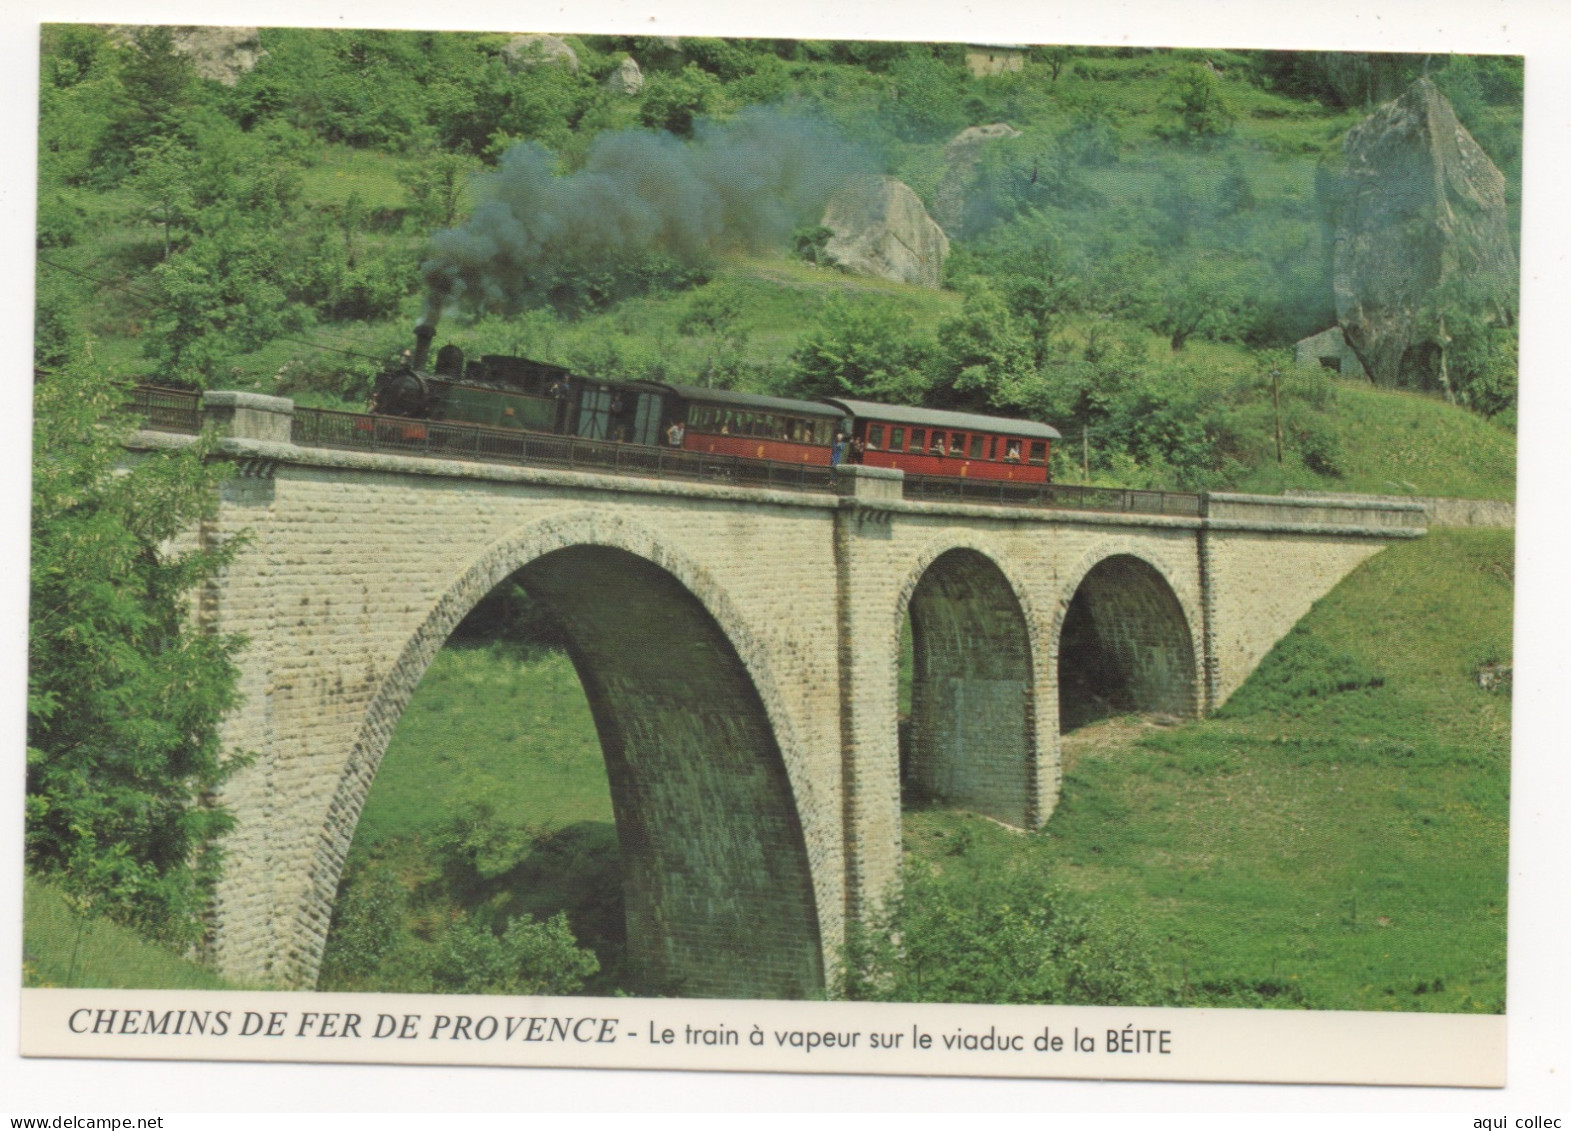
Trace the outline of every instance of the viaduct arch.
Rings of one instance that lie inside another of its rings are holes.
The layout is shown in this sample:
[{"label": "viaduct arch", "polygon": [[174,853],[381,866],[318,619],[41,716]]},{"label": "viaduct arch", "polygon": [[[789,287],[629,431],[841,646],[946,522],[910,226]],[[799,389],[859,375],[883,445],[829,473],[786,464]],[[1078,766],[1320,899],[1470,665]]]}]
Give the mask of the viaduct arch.
[{"label": "viaduct arch", "polygon": [[[398,718],[431,661],[466,612],[512,575],[563,621],[602,742],[628,874],[629,949],[657,980],[688,996],[815,996],[823,992],[849,922],[871,914],[899,881],[900,850],[899,627],[909,613],[917,655],[909,772],[930,792],[1026,829],[1049,820],[1059,790],[1059,707],[1080,687],[1139,709],[1194,715],[1217,707],[1321,594],[1389,541],[1422,535],[1420,510],[1400,504],[1208,495],[1198,515],[1105,513],[906,499],[898,471],[842,467],[833,492],[775,490],[303,446],[291,441],[289,400],[221,392],[207,405],[241,474],[223,486],[218,512],[192,538],[246,538],[230,567],[202,597],[200,616],[216,630],[243,634],[239,707],[223,724],[226,747],[253,755],[220,798],[236,817],[214,906],[212,947],[219,969],[238,981],[301,988],[314,982],[340,873],[364,800]],[[148,457],[191,438],[144,432],[132,444]]]},{"label": "viaduct arch", "polygon": [[[499,584],[513,577],[563,623],[606,759],[623,866],[629,953],[650,985],[681,996],[804,997],[823,989],[824,971],[815,895],[795,798],[776,730],[789,730],[763,654],[719,585],[699,567],[638,523],[578,512],[540,524],[489,550],[454,583],[411,637],[370,706],[336,792],[312,866],[308,914],[331,909],[358,818],[394,729],[427,668],[463,617]],[[306,958],[314,970],[320,950]]]},{"label": "viaduct arch", "polygon": [[1033,823],[1033,793],[1038,765],[1037,707],[1033,656],[1038,653],[1034,619],[1027,616],[1018,588],[993,555],[972,545],[929,552],[902,591],[899,614],[910,618],[913,658],[907,778],[922,794],[1023,828]]},{"label": "viaduct arch", "polygon": [[1204,642],[1197,633],[1195,611],[1184,606],[1163,566],[1139,553],[1104,545],[1083,560],[1063,586],[1067,599],[1060,607],[1056,622],[1060,730],[1071,729],[1098,716],[1139,711],[1191,718],[1203,711],[1203,690],[1197,676],[1204,667]]}]

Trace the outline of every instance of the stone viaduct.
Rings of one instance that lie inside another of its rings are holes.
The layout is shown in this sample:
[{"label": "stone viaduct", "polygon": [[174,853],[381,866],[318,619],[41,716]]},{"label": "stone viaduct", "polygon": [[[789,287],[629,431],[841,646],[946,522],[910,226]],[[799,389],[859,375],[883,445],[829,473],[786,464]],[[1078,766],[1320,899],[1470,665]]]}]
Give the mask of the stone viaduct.
[{"label": "stone viaduct", "polygon": [[[243,633],[242,706],[227,723],[225,744],[253,756],[222,798],[238,818],[216,904],[213,951],[223,972],[242,981],[298,988],[313,985],[343,864],[367,793],[404,707],[452,629],[496,585],[512,577],[553,610],[567,631],[606,759],[624,871],[630,957],[687,996],[806,997],[822,995],[847,923],[873,909],[899,879],[902,772],[932,794],[1010,825],[1033,829],[1049,819],[1059,791],[1060,696],[1095,694],[1123,708],[1191,717],[1218,707],[1320,595],[1391,540],[1421,535],[1422,512],[1403,504],[1209,495],[1198,518],[907,501],[898,470],[843,468],[835,493],[768,490],[301,446],[291,442],[291,401],[221,392],[204,401],[238,467],[201,538],[247,537],[237,560],[203,596],[200,612],[216,630]],[[903,772],[897,724],[899,641],[907,614],[915,647],[910,738]],[[144,430],[134,446],[154,450],[191,439]]]}]

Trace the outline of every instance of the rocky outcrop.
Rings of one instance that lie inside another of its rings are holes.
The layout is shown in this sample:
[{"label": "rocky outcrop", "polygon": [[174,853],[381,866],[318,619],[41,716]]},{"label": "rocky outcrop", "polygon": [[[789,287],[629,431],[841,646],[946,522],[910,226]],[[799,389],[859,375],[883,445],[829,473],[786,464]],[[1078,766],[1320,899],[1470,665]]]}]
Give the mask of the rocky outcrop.
[{"label": "rocky outcrop", "polygon": [[1302,368],[1326,368],[1343,375],[1368,378],[1357,356],[1348,346],[1341,326],[1333,326],[1317,334],[1303,339],[1295,344],[1295,364]]},{"label": "rocky outcrop", "polygon": [[1517,267],[1506,210],[1504,177],[1457,119],[1449,103],[1430,80],[1421,78],[1400,98],[1380,108],[1346,135],[1333,187],[1336,225],[1333,267],[1337,318],[1348,342],[1376,384],[1421,383],[1424,369],[1435,367],[1445,340],[1437,319],[1439,290],[1453,280],[1464,280],[1474,301],[1492,303],[1502,314],[1510,308]]},{"label": "rocky outcrop", "polygon": [[503,47],[502,54],[509,66],[515,69],[527,69],[544,64],[561,64],[576,74],[579,68],[579,61],[573,49],[560,37],[544,34],[522,34],[514,37]]},{"label": "rocky outcrop", "polygon": [[606,79],[605,87],[613,93],[625,96],[634,96],[642,91],[644,84],[644,78],[637,61],[630,56],[625,58],[616,70]]},{"label": "rocky outcrop", "polygon": [[[255,27],[180,26],[171,28],[173,51],[190,59],[194,71],[201,77],[230,86],[235,85],[241,76],[253,69],[258,61],[267,54],[260,44],[259,29]],[[129,43],[139,26],[123,25],[112,29],[111,36],[119,44]]]},{"label": "rocky outcrop", "polygon": [[989,143],[1021,137],[1021,132],[1003,122],[970,127],[960,132],[947,143],[944,150],[946,169],[933,198],[932,218],[948,233],[959,236],[964,220],[966,191],[972,181],[983,147]]},{"label": "rocky outcrop", "polygon": [[941,286],[942,268],[950,244],[942,229],[929,216],[916,194],[905,184],[888,176],[863,176],[850,179],[829,202],[822,221],[834,234],[824,247],[823,260],[853,273],[935,288]]}]

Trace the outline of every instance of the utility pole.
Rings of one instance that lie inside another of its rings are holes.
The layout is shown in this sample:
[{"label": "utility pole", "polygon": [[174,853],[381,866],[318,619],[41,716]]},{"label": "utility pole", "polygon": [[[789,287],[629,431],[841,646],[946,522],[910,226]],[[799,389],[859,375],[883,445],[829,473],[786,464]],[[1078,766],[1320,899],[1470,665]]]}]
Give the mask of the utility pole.
[{"label": "utility pole", "polygon": [[1083,457],[1083,472],[1086,484],[1089,484],[1089,445],[1088,441],[1090,429],[1088,424],[1083,429],[1082,435]]},{"label": "utility pole", "polygon": [[1279,384],[1280,370],[1274,367],[1271,372],[1276,456],[1280,466],[1283,462],[1283,446],[1280,413]]}]

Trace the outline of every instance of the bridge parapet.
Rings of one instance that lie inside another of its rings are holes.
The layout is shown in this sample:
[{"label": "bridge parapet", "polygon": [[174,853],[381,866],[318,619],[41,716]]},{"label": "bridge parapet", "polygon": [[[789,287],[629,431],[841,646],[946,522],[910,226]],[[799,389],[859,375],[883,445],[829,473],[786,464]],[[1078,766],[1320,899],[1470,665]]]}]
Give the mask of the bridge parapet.
[{"label": "bridge parapet", "polygon": [[1390,536],[1409,537],[1421,534],[1426,523],[1426,510],[1421,504],[1396,500],[1316,497],[1270,496],[1213,492],[1204,496],[1203,512],[1213,527],[1225,528],[1234,523],[1242,523],[1253,529],[1283,528],[1301,532],[1307,527],[1328,529],[1347,528],[1380,530]]},{"label": "bridge parapet", "polygon": [[271,442],[289,443],[295,406],[292,399],[253,393],[229,391],[211,391],[202,394],[201,405],[206,421],[216,426],[231,438]]},{"label": "bridge parapet", "polygon": [[[431,476],[445,463],[457,474],[516,482],[512,467],[632,479],[699,482],[728,490],[838,495],[845,505],[882,512],[937,513],[984,516],[1006,510],[1021,518],[1033,512],[1054,522],[1077,512],[1086,519],[1233,530],[1405,538],[1422,536],[1431,516],[1422,502],[1369,496],[1272,496],[1219,492],[1206,494],[908,475],[897,469],[845,464],[836,468],[768,463],[601,441],[311,409],[297,410],[292,399],[245,392],[213,391],[198,395],[145,388],[137,390],[130,409],[142,416],[150,433],[194,433],[204,422],[226,435],[225,453],[310,465],[349,466],[337,453],[374,452],[378,468]],[[609,487],[643,491],[643,486],[610,482]],[[149,437],[146,447],[165,446]]]}]

